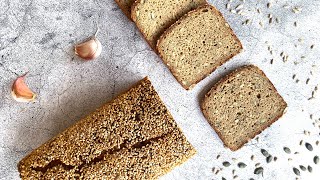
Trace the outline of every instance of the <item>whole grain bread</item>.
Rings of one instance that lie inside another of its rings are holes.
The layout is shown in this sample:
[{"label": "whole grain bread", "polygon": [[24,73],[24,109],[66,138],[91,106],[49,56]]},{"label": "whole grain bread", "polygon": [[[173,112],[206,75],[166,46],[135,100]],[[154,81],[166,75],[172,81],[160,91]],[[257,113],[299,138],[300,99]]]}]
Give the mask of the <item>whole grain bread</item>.
[{"label": "whole grain bread", "polygon": [[161,0],[163,1],[155,0],[137,0],[132,6],[131,15],[132,19],[136,24],[138,28],[144,36],[150,46],[156,51],[156,45],[157,41],[163,32],[182,16],[191,10],[196,8],[202,5],[207,4],[206,0]]},{"label": "whole grain bread", "polygon": [[130,19],[131,19],[131,7],[135,1],[133,0],[115,0],[115,1],[126,16]]},{"label": "whole grain bread", "polygon": [[206,5],[190,12],[180,19],[169,28],[165,32],[160,38],[157,45],[158,52],[163,60],[180,84],[186,89],[190,89],[198,82],[207,76],[218,67],[240,52],[242,45],[219,11],[212,6]]},{"label": "whole grain bread", "polygon": [[258,67],[251,65],[239,68],[222,79],[212,87],[212,89],[206,94],[201,106],[202,111],[211,126],[212,126],[223,142],[225,146],[229,148],[233,151],[237,150],[243,146],[247,142],[268,127],[282,116],[287,106],[287,104],[279,94],[273,85],[263,72]]},{"label": "whole grain bread", "polygon": [[19,162],[18,167],[22,179],[153,179],[169,171],[176,166],[182,163],[195,154],[195,150],[182,133],[150,82],[146,77],[129,90],[103,106],[71,127],[56,136],[33,151]]}]

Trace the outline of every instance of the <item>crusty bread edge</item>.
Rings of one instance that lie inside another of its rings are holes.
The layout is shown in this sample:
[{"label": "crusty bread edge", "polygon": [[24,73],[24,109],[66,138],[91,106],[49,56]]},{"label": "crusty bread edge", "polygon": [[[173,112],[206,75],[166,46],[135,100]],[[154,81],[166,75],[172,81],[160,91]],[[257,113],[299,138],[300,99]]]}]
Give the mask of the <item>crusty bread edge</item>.
[{"label": "crusty bread edge", "polygon": [[242,51],[243,47],[240,41],[230,26],[229,27],[231,31],[231,35],[235,37],[235,39],[240,45],[240,49],[232,55],[228,56],[225,61],[221,62],[218,66],[213,67],[212,69],[208,71],[208,73],[204,75],[195,81],[192,85],[188,86],[184,85],[181,81],[179,81],[175,70],[171,67],[167,65],[167,63],[162,54],[162,52],[159,47],[159,46],[161,42],[166,36],[169,33],[174,29],[174,27],[181,23],[181,21],[187,18],[190,14],[194,13],[199,9],[203,8],[207,8],[214,9],[212,10],[218,14],[218,15],[223,17],[223,16],[220,11],[219,11],[213,6],[208,4],[208,5],[199,6],[199,7],[195,9],[190,11],[178,20],[168,28],[167,29],[160,37],[157,42],[157,47],[156,45],[157,51],[160,57],[164,62],[174,76],[177,81],[182,85],[182,87],[188,90],[192,89],[197,83],[204,79],[217,69],[219,67],[223,64],[230,60],[233,57],[238,54]]},{"label": "crusty bread edge", "polygon": [[[224,144],[224,146],[229,148],[230,150],[235,151],[239,149],[245,145],[248,141],[252,139],[259,134],[264,130],[269,127],[280,118],[282,117],[285,112],[286,107],[287,109],[287,104],[284,100],[283,98],[276,89],[273,84],[262,70],[257,67],[258,66],[252,65],[245,65],[243,66],[238,68],[222,78],[208,91],[200,104],[200,107],[202,112],[204,116],[207,120],[208,122],[218,135]],[[252,68],[256,70],[257,72],[258,73],[267,78],[268,80],[271,84],[273,89],[278,95],[281,99],[281,100],[284,104],[282,113],[278,116],[273,119],[270,123],[265,126],[261,128],[253,135],[248,139],[245,140],[244,143],[237,147],[233,147],[227,146],[226,140],[225,140],[220,132],[213,126],[209,120],[209,115],[206,111],[205,109],[207,97],[212,91],[215,91],[218,85],[226,81],[231,77],[232,77],[242,70],[246,69],[248,68]]]},{"label": "crusty bread edge", "polygon": [[118,6],[127,17],[130,21],[132,21],[131,14],[131,9],[129,9],[129,13],[126,8],[120,4],[119,0],[115,0],[115,2],[116,2]]}]

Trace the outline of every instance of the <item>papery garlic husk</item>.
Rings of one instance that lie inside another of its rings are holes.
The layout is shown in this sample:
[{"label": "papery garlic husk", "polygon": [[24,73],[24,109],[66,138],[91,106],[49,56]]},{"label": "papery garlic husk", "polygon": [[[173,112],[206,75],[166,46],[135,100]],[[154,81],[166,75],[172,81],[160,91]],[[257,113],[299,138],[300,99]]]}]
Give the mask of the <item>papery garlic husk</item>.
[{"label": "papery garlic husk", "polygon": [[96,58],[100,55],[102,50],[102,46],[99,40],[95,37],[87,41],[82,43],[75,46],[75,54],[79,56],[81,58],[87,60],[92,60]]},{"label": "papery garlic husk", "polygon": [[30,89],[26,84],[24,79],[27,74],[24,75],[19,77],[14,81],[14,82],[12,86],[11,92],[12,96],[16,101],[21,102],[31,102],[36,98],[36,94],[30,90]]}]

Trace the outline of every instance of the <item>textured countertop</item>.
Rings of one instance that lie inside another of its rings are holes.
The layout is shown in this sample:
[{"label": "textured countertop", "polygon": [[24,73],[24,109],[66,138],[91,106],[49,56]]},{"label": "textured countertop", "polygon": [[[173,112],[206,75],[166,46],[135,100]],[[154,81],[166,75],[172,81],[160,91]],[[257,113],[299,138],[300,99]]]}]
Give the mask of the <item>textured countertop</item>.
[{"label": "textured countertop", "polygon": [[[16,0],[0,0],[0,164],[0,179],[18,179],[17,162],[34,149],[104,103],[119,94],[144,77],[149,76],[159,94],[190,141],[198,151],[197,155],[160,179],[232,179],[238,175],[237,179],[295,179],[295,178],[311,180],[320,177],[320,164],[315,165],[312,158],[316,155],[320,156],[320,146],[315,143],[319,139],[320,95],[316,88],[320,82],[320,0],[294,0],[290,1],[270,0],[233,0],[230,4],[231,11],[227,9],[228,0],[211,1],[223,14],[243,44],[245,51],[219,68],[207,78],[199,83],[192,91],[186,91],[180,86],[160,59],[147,45],[133,23],[128,20],[113,0],[32,0],[28,1]],[[224,148],[221,141],[202,115],[199,106],[199,102],[214,83],[225,74],[244,64],[254,64],[260,67],[270,79],[288,104],[287,112],[282,118],[260,134],[257,139],[251,141],[238,151],[234,152]],[[73,55],[73,45],[94,34],[96,21],[100,28],[99,38],[103,46],[103,51],[100,57],[94,61],[84,62]],[[26,82],[39,95],[34,103],[18,103],[13,100],[10,93],[10,87],[15,78],[29,71]],[[293,168],[300,165],[312,167],[312,172],[300,170],[300,176],[294,175]],[[267,150],[272,156],[276,156],[278,160],[267,163],[265,157],[260,153],[261,149]],[[264,169],[263,176],[254,174],[256,162]],[[313,152],[306,149],[305,141],[313,145]],[[291,148],[291,154],[284,153],[284,146]],[[245,168],[236,167],[239,162],[247,164]],[[221,164],[225,161],[232,163],[228,168]],[[240,3],[244,6],[235,10]],[[302,139],[302,145],[298,145]]]}]

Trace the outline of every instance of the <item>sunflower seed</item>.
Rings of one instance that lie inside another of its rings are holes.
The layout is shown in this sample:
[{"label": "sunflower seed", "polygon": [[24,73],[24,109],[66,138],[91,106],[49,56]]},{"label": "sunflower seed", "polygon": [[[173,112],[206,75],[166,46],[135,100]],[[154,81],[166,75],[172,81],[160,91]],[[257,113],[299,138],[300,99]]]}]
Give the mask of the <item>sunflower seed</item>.
[{"label": "sunflower seed", "polygon": [[226,161],[222,163],[224,165],[222,166],[229,167],[231,165],[228,161]]},{"label": "sunflower seed", "polygon": [[275,156],[273,160],[276,161],[277,161],[278,158],[276,157]]},{"label": "sunflower seed", "polygon": [[238,165],[239,168],[245,168],[247,165],[245,163],[241,162],[239,162]]},{"label": "sunflower seed", "polygon": [[299,143],[299,145],[302,145],[303,141],[302,139]]},{"label": "sunflower seed", "polygon": [[288,147],[284,147],[283,150],[288,154],[292,153],[291,152],[291,151]]},{"label": "sunflower seed", "polygon": [[312,168],[313,167],[309,166],[307,168],[310,173],[312,173]]},{"label": "sunflower seed", "polygon": [[263,176],[263,171],[265,170],[261,167],[259,167],[254,170],[254,174],[258,175],[262,174]]},{"label": "sunflower seed", "polygon": [[302,171],[306,171],[306,167],[302,165],[299,166],[299,167]]},{"label": "sunflower seed", "polygon": [[319,158],[320,157],[316,156],[313,158],[314,163],[317,164],[319,163]]},{"label": "sunflower seed", "polygon": [[235,169],[233,169],[232,172],[233,176],[235,173]]},{"label": "sunflower seed", "polygon": [[310,49],[313,49],[314,47],[314,45],[312,45],[311,44]]},{"label": "sunflower seed", "polygon": [[300,171],[296,168],[294,166],[293,171],[297,176],[300,176]]},{"label": "sunflower seed", "polygon": [[306,148],[310,151],[313,151],[313,148],[311,144],[307,143],[305,143]]},{"label": "sunflower seed", "polygon": [[212,170],[213,174],[215,171],[215,167],[213,167]]},{"label": "sunflower seed", "polygon": [[219,159],[220,155],[217,155],[216,159]]},{"label": "sunflower seed", "polygon": [[256,167],[260,166],[261,163],[256,163],[255,166]]},{"label": "sunflower seed", "polygon": [[270,155],[266,158],[266,162],[269,163],[272,161],[273,157],[274,156]]},{"label": "sunflower seed", "polygon": [[252,160],[254,160],[254,155],[253,155],[249,158]]},{"label": "sunflower seed", "polygon": [[238,175],[234,175],[236,176],[233,176],[233,180],[234,179],[238,178]]},{"label": "sunflower seed", "polygon": [[269,155],[269,154],[265,149],[261,149],[261,153],[266,157],[270,156]]}]

